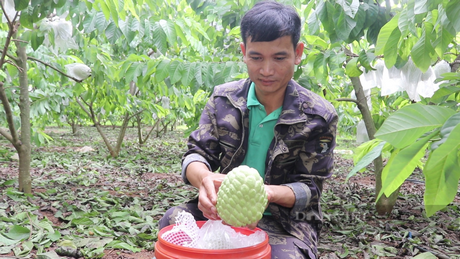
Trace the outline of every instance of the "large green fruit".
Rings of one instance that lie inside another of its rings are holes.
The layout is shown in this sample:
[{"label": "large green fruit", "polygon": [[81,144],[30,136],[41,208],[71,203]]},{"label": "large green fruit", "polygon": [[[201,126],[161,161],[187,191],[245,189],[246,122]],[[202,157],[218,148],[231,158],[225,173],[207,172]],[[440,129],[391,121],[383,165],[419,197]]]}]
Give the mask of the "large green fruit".
[{"label": "large green fruit", "polygon": [[268,201],[263,180],[256,169],[243,165],[235,168],[227,174],[221,185],[217,194],[217,211],[222,220],[228,224],[237,227],[253,224],[261,219],[265,210]]}]

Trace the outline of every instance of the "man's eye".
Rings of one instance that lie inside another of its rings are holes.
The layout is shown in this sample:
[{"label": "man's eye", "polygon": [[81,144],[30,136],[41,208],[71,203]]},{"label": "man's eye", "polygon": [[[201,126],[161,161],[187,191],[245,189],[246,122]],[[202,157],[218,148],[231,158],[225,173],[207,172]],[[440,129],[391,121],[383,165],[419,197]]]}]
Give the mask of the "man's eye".
[{"label": "man's eye", "polygon": [[275,61],[276,60],[280,61],[285,59],[287,57],[275,57]]},{"label": "man's eye", "polygon": [[251,57],[251,59],[257,61],[257,60],[261,60],[261,58],[259,57]]}]

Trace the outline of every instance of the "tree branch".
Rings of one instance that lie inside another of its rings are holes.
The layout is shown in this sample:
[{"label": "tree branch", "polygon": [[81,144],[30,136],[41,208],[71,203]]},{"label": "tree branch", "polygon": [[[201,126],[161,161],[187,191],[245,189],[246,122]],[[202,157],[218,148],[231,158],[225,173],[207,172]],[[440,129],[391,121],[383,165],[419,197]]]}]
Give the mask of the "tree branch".
[{"label": "tree branch", "polygon": [[356,99],[350,98],[339,98],[334,100],[338,101],[351,102],[352,102],[358,105],[359,103]]},{"label": "tree branch", "polygon": [[0,135],[4,136],[9,142],[13,143],[13,141],[14,141],[12,136],[10,135],[12,134],[9,134],[7,129],[5,128],[0,127]]},{"label": "tree branch", "polygon": [[457,72],[457,71],[460,67],[460,56],[459,54],[453,62],[452,61],[451,68],[451,72]]},{"label": "tree branch", "polygon": [[[36,58],[28,56],[28,60],[31,60],[42,64],[50,68],[67,77],[79,83],[83,82],[83,80],[78,79],[69,75],[62,71],[50,64]],[[11,59],[15,61],[17,60],[17,58],[5,52],[6,53],[5,55],[9,57]],[[3,55],[4,51],[2,50],[0,50],[0,54],[1,52]]]},{"label": "tree branch", "polygon": [[[18,23],[10,24],[9,22],[9,29],[5,43],[3,50],[1,53],[0,62],[0,69],[2,68],[5,62],[5,59],[7,51],[11,42],[11,40],[17,31],[18,28],[20,24]],[[4,14],[5,14],[6,18],[7,16],[2,4],[1,6]],[[16,18],[16,17],[13,20],[13,22]]]},{"label": "tree branch", "polygon": [[80,107],[82,108],[85,113],[87,113],[88,116],[91,117],[91,114],[81,102],[80,103],[79,97],[77,97],[75,98]]},{"label": "tree branch", "polygon": [[15,147],[19,145],[20,143],[18,136],[14,127],[13,114],[12,110],[4,90],[4,83],[0,81],[0,100],[2,103],[5,111],[6,117],[10,132],[9,136],[3,133],[5,132],[0,132],[3,136],[5,136]]},{"label": "tree branch", "polygon": [[[12,60],[16,62],[17,62],[18,59],[14,56],[10,54],[6,53],[5,55]],[[4,54],[3,53],[3,50],[0,49],[0,53]]]},{"label": "tree branch", "polygon": [[50,68],[67,77],[77,82],[81,83],[83,80],[78,79],[69,75],[55,67],[50,64],[36,58],[30,57],[28,57],[28,59],[38,62]]},{"label": "tree branch", "polygon": [[15,16],[12,21],[10,19],[8,15],[7,14],[6,10],[4,8],[3,1],[0,1],[0,6],[5,17],[6,17],[8,25],[10,28],[10,30],[13,26],[13,25],[17,19],[19,14],[19,12],[16,12]]},{"label": "tree branch", "polygon": [[134,117],[141,114],[144,110],[145,112],[145,109],[143,109],[139,111],[128,117],[128,120],[130,120]]},{"label": "tree branch", "polygon": [[8,63],[15,67],[16,67],[16,70],[17,68],[19,72],[22,73],[24,72],[23,69],[16,64],[10,60],[6,60],[5,63]]}]

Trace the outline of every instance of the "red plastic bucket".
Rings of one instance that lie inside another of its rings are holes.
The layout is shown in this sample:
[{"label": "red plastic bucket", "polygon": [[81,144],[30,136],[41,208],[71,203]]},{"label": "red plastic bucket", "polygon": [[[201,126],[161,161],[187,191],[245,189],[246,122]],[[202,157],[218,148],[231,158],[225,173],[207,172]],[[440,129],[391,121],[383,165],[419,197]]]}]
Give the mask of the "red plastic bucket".
[{"label": "red plastic bucket", "polygon": [[[187,259],[237,259],[271,259],[271,248],[268,242],[268,235],[264,232],[266,236],[265,240],[257,245],[235,249],[203,249],[191,248],[173,244],[166,241],[161,237],[163,233],[172,229],[174,225],[170,225],[160,230],[158,234],[158,240],[155,245],[155,259],[170,259],[174,258]],[[252,230],[245,228],[232,227],[237,232],[247,235],[249,235],[260,229],[256,228]],[[197,221],[197,224],[199,228],[207,221]]]}]

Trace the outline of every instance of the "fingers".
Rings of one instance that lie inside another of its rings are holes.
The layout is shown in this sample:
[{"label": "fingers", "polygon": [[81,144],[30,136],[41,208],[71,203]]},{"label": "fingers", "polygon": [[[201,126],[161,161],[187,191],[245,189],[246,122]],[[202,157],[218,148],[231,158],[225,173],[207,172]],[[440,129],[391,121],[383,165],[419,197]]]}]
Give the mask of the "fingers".
[{"label": "fingers", "polygon": [[258,221],[255,222],[251,224],[249,224],[243,227],[253,230],[257,227],[258,223]]},{"label": "fingers", "polygon": [[198,208],[202,211],[204,216],[209,219],[214,220],[221,220],[217,213],[217,207],[216,209],[217,199],[217,193],[225,175],[215,174],[211,174],[203,179],[199,191],[199,199]]}]

